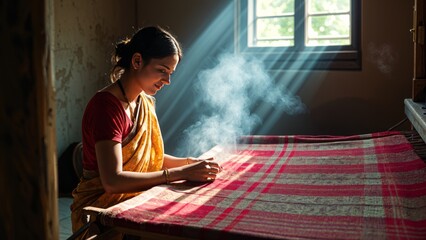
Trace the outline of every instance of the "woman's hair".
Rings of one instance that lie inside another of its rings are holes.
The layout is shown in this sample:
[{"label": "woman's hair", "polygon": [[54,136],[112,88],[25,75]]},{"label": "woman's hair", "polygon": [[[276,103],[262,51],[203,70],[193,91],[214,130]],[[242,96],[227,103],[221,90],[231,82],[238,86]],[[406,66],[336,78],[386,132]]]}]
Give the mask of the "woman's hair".
[{"label": "woman's hair", "polygon": [[113,66],[110,77],[112,82],[114,82],[121,77],[124,72],[130,68],[132,58],[135,53],[140,53],[142,57],[144,65],[148,65],[151,59],[158,59],[178,54],[179,62],[182,57],[182,51],[179,43],[172,34],[157,26],[150,26],[139,29],[130,39],[125,39],[117,43],[115,47],[115,52],[112,57],[112,62]]}]

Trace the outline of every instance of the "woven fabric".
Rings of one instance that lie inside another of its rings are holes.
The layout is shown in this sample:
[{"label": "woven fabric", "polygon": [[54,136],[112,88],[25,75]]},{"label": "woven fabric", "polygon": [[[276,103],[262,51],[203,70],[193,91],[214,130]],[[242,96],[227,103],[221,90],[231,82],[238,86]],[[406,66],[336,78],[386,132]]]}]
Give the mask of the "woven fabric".
[{"label": "woven fabric", "polygon": [[217,146],[202,156],[215,156],[224,169],[215,181],[209,184],[199,185],[193,183],[181,182],[166,186],[158,186],[140,195],[107,209],[103,215],[103,222],[108,225],[198,239],[426,239],[426,165],[414,152],[412,146],[400,132],[381,132],[377,133],[352,136],[247,136],[234,146]]}]

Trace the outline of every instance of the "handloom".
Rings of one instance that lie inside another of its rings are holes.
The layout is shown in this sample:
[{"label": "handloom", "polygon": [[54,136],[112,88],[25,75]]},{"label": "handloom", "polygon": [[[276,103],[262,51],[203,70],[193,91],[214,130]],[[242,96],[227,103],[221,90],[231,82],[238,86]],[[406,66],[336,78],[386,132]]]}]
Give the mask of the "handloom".
[{"label": "handloom", "polygon": [[409,139],[415,139],[415,135],[394,131],[376,133],[348,136],[309,136],[305,135],[285,136],[244,136],[234,147],[217,146],[205,153],[203,157],[215,156],[224,169],[213,183],[200,185],[188,182],[180,182],[155,187],[135,197],[107,209],[86,207],[86,212],[92,214],[92,220],[105,228],[133,235],[147,236],[170,236],[170,239],[382,239],[426,239],[426,164],[415,151]]}]

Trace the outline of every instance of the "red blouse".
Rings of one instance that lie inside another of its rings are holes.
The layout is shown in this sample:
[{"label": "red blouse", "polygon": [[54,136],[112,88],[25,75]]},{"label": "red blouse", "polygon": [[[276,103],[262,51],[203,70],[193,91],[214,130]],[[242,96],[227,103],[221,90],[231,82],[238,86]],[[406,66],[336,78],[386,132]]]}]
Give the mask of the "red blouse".
[{"label": "red blouse", "polygon": [[112,140],[121,143],[124,138],[131,132],[132,122],[126,113],[120,101],[115,96],[108,92],[97,92],[92,98],[87,105],[83,116],[82,125],[83,158],[83,169],[98,171],[98,167],[95,150],[95,143],[102,140]]}]

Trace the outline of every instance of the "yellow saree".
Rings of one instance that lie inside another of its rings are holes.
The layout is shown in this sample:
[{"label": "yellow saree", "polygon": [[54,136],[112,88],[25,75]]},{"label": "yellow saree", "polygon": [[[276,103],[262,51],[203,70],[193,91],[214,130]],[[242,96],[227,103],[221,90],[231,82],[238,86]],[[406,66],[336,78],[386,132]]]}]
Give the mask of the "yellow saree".
[{"label": "yellow saree", "polygon": [[[154,107],[154,98],[142,93],[140,96],[140,101],[137,120],[136,131],[133,138],[130,139],[127,144],[123,141],[122,151],[123,161],[123,171],[146,172],[158,171],[162,169],[163,164],[164,152],[163,141]],[[72,223],[73,233],[80,229],[86,223],[85,218],[82,213],[83,208],[89,206],[103,208],[107,208],[141,193],[140,192],[119,194],[109,194],[104,191],[98,172],[93,171],[83,170],[83,175],[77,187],[72,193],[74,200],[71,206],[72,216]]]}]

